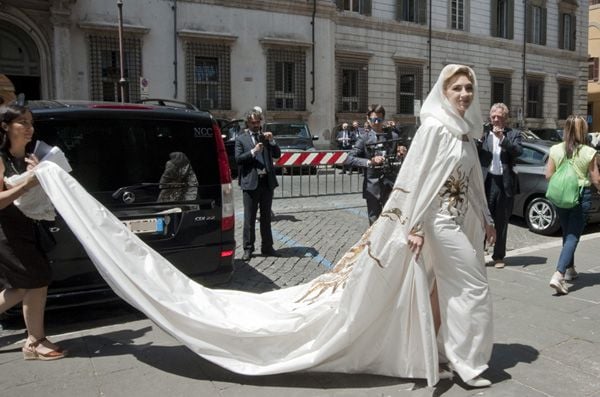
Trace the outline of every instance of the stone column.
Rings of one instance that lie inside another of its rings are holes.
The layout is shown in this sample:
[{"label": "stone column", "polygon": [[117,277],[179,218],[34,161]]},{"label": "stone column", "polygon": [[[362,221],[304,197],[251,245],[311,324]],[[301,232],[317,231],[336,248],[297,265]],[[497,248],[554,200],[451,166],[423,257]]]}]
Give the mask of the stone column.
[{"label": "stone column", "polygon": [[75,78],[72,73],[72,62],[70,53],[71,37],[71,19],[71,7],[77,0],[52,0],[50,9],[53,32],[52,54],[53,58],[55,95],[55,99],[73,99],[74,90],[73,85]]}]

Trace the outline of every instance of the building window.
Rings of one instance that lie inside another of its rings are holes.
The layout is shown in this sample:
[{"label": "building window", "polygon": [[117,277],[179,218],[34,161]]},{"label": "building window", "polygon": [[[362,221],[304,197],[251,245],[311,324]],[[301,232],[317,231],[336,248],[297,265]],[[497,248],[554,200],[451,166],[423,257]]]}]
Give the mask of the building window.
[{"label": "building window", "polygon": [[576,37],[575,28],[575,15],[567,13],[562,13],[559,27],[561,31],[560,34],[560,39],[559,48],[564,49],[571,50],[575,50],[575,41]]},{"label": "building window", "polygon": [[527,42],[532,44],[545,45],[546,43],[546,9],[541,1],[533,1],[528,4],[527,17]]},{"label": "building window", "polygon": [[457,30],[466,30],[466,10],[468,9],[468,5],[467,0],[450,0],[450,14],[450,28]]},{"label": "building window", "polygon": [[337,8],[341,10],[355,12],[364,15],[371,16],[371,11],[372,6],[371,4],[371,0],[336,0]]},{"label": "building window", "polygon": [[397,113],[403,115],[415,115],[415,101],[421,101],[423,97],[422,93],[423,81],[423,70],[422,66],[407,64],[397,64]]},{"label": "building window", "polygon": [[535,78],[527,78],[527,110],[526,117],[531,118],[543,118],[542,110],[543,112],[543,80]]},{"label": "building window", "polygon": [[412,22],[416,23],[423,24],[427,23],[427,0],[398,0],[397,5],[397,20],[402,21]]},{"label": "building window", "polygon": [[559,2],[558,8],[559,22],[558,26],[559,30],[558,34],[559,40],[558,46],[562,49],[574,51],[576,47],[576,21],[577,3],[572,1],[563,0]]},{"label": "building window", "polygon": [[558,113],[558,119],[564,120],[573,113],[573,104],[574,88],[572,84],[566,83],[559,83]]},{"label": "building window", "polygon": [[230,67],[230,47],[223,44],[216,44],[204,43],[197,41],[190,41],[185,44],[186,80],[186,93],[187,101],[192,103],[202,110],[227,110],[231,109]]},{"label": "building window", "polygon": [[118,37],[114,36],[88,35],[90,51],[90,69],[91,99],[98,101],[120,102],[122,99],[126,102],[134,102],[140,100],[140,88],[139,79],[142,75],[141,63],[141,39],[134,37],[123,37],[123,57],[125,85],[125,99],[121,98],[120,77],[120,63]]},{"label": "building window", "polygon": [[306,94],[305,89],[306,79],[305,52],[300,50],[289,50],[269,49],[267,52],[267,106],[268,110],[304,111],[306,106]]},{"label": "building window", "polygon": [[491,27],[491,36],[508,39],[513,39],[514,21],[514,0],[492,0]]},{"label": "building window", "polygon": [[588,80],[594,81],[598,81],[599,79],[599,58],[597,57],[590,57],[592,58],[588,58]]},{"label": "building window", "polygon": [[337,102],[336,106],[337,112],[354,112],[363,113],[367,111],[368,93],[368,63],[364,62],[348,61],[339,61],[337,67],[337,74],[338,78],[337,87]]},{"label": "building window", "polygon": [[496,103],[504,103],[510,108],[511,83],[512,81],[509,76],[491,76],[491,101],[490,106]]}]

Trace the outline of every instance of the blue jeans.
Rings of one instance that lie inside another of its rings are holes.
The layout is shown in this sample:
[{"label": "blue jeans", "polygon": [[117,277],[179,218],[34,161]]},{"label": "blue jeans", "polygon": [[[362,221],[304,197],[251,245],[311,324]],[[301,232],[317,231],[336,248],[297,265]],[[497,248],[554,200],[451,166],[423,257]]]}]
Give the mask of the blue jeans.
[{"label": "blue jeans", "polygon": [[591,207],[591,192],[590,188],[584,188],[581,195],[580,204],[572,208],[568,209],[557,208],[557,211],[562,231],[563,245],[557,264],[557,271],[564,274],[567,268],[574,266],[574,255],[580,238],[586,225],[588,213]]}]

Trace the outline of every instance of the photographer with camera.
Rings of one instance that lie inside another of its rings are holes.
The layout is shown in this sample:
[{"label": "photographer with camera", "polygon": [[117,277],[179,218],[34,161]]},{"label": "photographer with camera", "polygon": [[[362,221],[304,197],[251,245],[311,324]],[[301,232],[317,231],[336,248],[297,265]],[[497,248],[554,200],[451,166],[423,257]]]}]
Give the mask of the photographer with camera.
[{"label": "photographer with camera", "polygon": [[244,253],[241,260],[247,261],[251,258],[254,250],[255,236],[255,225],[258,207],[260,209],[261,253],[266,256],[279,256],[273,248],[273,240],[271,228],[271,209],[274,189],[278,186],[272,159],[281,157],[281,150],[274,140],[272,132],[263,132],[261,124],[262,120],[262,110],[256,107],[246,114],[246,127],[245,132],[237,136],[235,143],[235,157],[238,168],[238,181],[243,193],[244,216],[243,237],[243,247]]},{"label": "photographer with camera", "polygon": [[406,147],[399,142],[398,135],[393,128],[384,127],[385,110],[383,106],[376,104],[369,106],[367,114],[367,121],[372,128],[362,136],[358,138],[354,148],[349,153],[344,165],[352,167],[360,167],[364,168],[363,197],[366,199],[369,223],[373,224],[379,216],[392,190],[400,166],[398,153],[406,153]]}]

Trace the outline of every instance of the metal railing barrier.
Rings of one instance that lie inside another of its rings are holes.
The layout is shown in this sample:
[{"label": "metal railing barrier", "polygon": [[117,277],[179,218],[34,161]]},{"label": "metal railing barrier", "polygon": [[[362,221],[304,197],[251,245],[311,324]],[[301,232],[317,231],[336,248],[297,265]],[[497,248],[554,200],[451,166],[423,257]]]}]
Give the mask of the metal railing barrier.
[{"label": "metal railing barrier", "polygon": [[352,168],[343,165],[349,151],[337,150],[321,150],[319,151],[284,151],[281,156],[275,163],[275,167],[279,184],[274,194],[274,198],[306,197],[357,193],[362,192],[363,178],[363,170],[359,168]]}]

